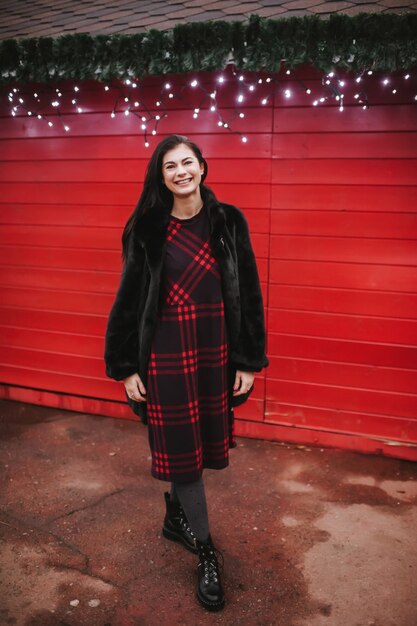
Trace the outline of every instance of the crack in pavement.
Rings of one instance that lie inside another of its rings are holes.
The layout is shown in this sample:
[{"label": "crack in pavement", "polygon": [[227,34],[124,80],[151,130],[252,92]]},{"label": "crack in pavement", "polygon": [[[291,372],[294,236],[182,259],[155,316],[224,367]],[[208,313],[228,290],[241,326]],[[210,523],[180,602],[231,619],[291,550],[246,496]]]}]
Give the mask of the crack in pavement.
[{"label": "crack in pavement", "polygon": [[56,517],[48,519],[48,521],[43,525],[46,527],[58,520],[69,516],[77,512],[85,510],[96,506],[108,498],[124,491],[126,491],[129,489],[127,487],[123,487],[107,494],[106,494],[95,501],[87,504],[84,506],[73,509],[62,514]]},{"label": "crack in pavement", "polygon": [[85,576],[95,579],[118,589],[124,590],[124,586],[117,583],[112,580],[99,575],[92,572],[90,568],[90,559],[88,556],[81,553],[86,559],[87,563],[86,568],[79,568],[75,566],[65,564],[57,563],[50,561],[49,564],[53,567],[58,569],[63,570],[75,571]]},{"label": "crack in pavement", "polygon": [[[25,521],[4,511],[9,519],[15,522],[16,526],[9,525],[19,532],[19,527],[27,529],[31,531],[35,530],[43,532],[47,535],[52,536],[60,546],[67,548],[68,550],[84,559],[84,567],[78,567],[55,562],[48,559],[48,563],[53,567],[64,570],[70,570],[77,571],[82,574],[110,585],[116,588],[124,590],[122,586],[110,579],[105,578],[96,574],[91,571],[91,563],[89,555],[85,553],[76,546],[68,542],[60,535],[42,525],[34,523],[29,524]],[[44,548],[40,545],[40,549],[45,552]]]}]

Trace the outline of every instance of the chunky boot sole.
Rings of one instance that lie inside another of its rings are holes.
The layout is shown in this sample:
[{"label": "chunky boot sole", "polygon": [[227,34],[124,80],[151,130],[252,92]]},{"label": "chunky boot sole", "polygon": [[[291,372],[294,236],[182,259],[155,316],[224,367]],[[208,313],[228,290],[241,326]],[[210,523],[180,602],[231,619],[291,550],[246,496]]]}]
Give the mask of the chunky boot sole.
[{"label": "chunky boot sole", "polygon": [[190,545],[185,541],[181,534],[169,529],[164,526],[162,530],[163,536],[168,539],[182,544],[186,549],[194,554],[198,553],[197,547],[194,547]]},{"label": "chunky boot sole", "polygon": [[202,606],[207,610],[213,612],[219,611],[223,609],[225,605],[225,601],[224,597],[221,602],[215,603],[208,602],[207,600],[201,597],[199,590],[197,590],[197,595],[196,593],[197,598]]}]

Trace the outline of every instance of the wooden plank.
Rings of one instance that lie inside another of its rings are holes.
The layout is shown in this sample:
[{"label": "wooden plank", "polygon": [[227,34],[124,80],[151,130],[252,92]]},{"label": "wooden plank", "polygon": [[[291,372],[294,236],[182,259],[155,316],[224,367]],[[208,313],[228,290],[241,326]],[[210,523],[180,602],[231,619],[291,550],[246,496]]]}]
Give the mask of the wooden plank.
[{"label": "wooden plank", "polygon": [[[93,142],[89,136],[81,137],[71,135],[64,137],[25,137],[20,140],[0,138],[0,150],[4,160],[8,162],[23,161],[54,161],[72,156],[77,159],[149,159],[150,153],[149,148],[145,147],[142,141],[138,141],[138,135],[136,131],[134,133],[114,136],[110,135],[95,136]],[[263,133],[252,133],[249,141],[245,144],[237,140],[237,136],[215,126],[213,132],[207,133],[194,132],[191,139],[199,145],[206,159],[219,158],[220,154],[224,158],[269,158],[271,153],[271,136],[269,132]],[[158,136],[158,141],[166,138],[169,134],[161,132]],[[152,145],[156,144],[156,139],[152,138]]]},{"label": "wooden plank", "polygon": [[52,311],[47,311],[32,309],[22,309],[0,306],[0,326],[9,326],[20,327],[35,330],[47,330],[68,333],[74,333],[80,337],[89,336],[104,337],[106,322],[106,316],[84,314],[72,312]]},{"label": "wooden plank", "polygon": [[296,447],[315,446],[336,448],[369,454],[374,454],[417,462],[417,448],[414,443],[379,438],[374,435],[367,437],[359,435],[348,435],[310,428],[290,427],[265,423],[261,424],[247,420],[238,420],[236,426],[237,436],[257,438],[281,442],[281,446],[287,441],[289,448],[293,443]]},{"label": "wooden plank", "polygon": [[270,279],[271,283],[341,288],[346,289],[357,289],[398,292],[415,292],[415,286],[417,282],[417,268],[409,266],[376,264],[335,262],[271,259],[270,266]]},{"label": "wooden plank", "polygon": [[11,308],[27,308],[30,302],[30,308],[45,310],[59,310],[68,312],[98,314],[104,315],[108,314],[114,299],[115,291],[106,293],[102,293],[92,290],[85,292],[78,289],[70,291],[67,287],[54,290],[49,287],[44,289],[36,289],[31,287],[16,287],[14,284],[9,287],[2,286],[2,305]]},{"label": "wooden plank", "polygon": [[377,367],[394,367],[402,369],[417,369],[417,345],[408,346],[390,343],[388,337],[384,343],[374,343],[367,341],[359,341],[336,339],[325,337],[315,337],[290,334],[280,334],[269,328],[268,337],[267,355],[272,356],[283,356],[305,358],[337,362],[343,362],[370,365]]},{"label": "wooden plank", "polygon": [[271,235],[271,258],[276,259],[292,259],[298,261],[311,261],[312,263],[321,261],[351,263],[369,265],[375,264],[411,266],[417,266],[417,248],[415,236],[416,232],[410,232],[408,239],[379,239],[373,238],[316,236],[276,235]]},{"label": "wooden plank", "polygon": [[[381,391],[339,386],[323,385],[269,378],[266,382],[266,400],[276,402],[278,398],[281,403],[294,406],[294,415],[285,417],[284,421],[289,424],[297,423],[304,424],[298,406],[303,405],[319,408],[326,408],[358,412],[363,414],[372,413],[398,418],[408,418],[413,419],[417,422],[417,406],[415,394],[393,393]],[[270,409],[268,409],[268,421],[271,421]]]},{"label": "wooden plank", "polygon": [[103,358],[104,350],[104,344],[103,337],[98,335],[92,336],[86,335],[75,331],[67,333],[63,331],[57,332],[53,330],[37,329],[35,333],[29,326],[27,328],[9,325],[10,326],[0,326],[0,345],[25,349],[44,350],[49,346],[55,351],[70,354],[74,353],[75,348],[81,351],[84,357],[92,357]]},{"label": "wooden plank", "polygon": [[417,293],[406,293],[383,291],[370,291],[358,289],[339,289],[328,287],[288,285],[279,285],[271,284],[269,290],[269,304],[270,308],[329,312],[354,314],[366,316],[384,316],[384,317],[417,319]]},{"label": "wooden plank", "polygon": [[[0,183],[0,196],[5,203],[23,203],[30,204],[34,203],[61,204],[65,200],[71,205],[79,203],[94,205],[99,207],[103,204],[112,205],[119,203],[134,208],[140,194],[136,183],[116,183],[110,182],[97,185],[93,183],[60,183],[52,182],[37,183],[33,182],[19,185],[15,183]],[[270,207],[270,188],[268,184],[246,183],[237,184],[229,183],[218,183],[212,188],[219,200],[244,208],[256,207],[265,209]]]},{"label": "wooden plank", "polygon": [[413,345],[417,336],[417,320],[410,320],[403,318],[389,318],[319,312],[269,309],[268,320],[269,327],[274,328],[273,332],[312,336],[385,343],[388,337],[391,344]]},{"label": "wooden plank", "polygon": [[[7,162],[3,164],[0,173],[0,182],[39,183],[37,182],[90,183],[99,184],[106,183],[110,180],[114,183],[126,182],[143,185],[147,163],[146,159],[107,159],[103,160],[95,159],[69,159],[67,154],[67,158],[55,162],[53,169],[45,167],[45,163],[41,161]],[[209,168],[211,184],[224,183],[269,183],[271,176],[271,163],[269,159],[257,159],[243,158],[238,161],[233,168],[229,168],[229,160],[211,158]]]},{"label": "wooden plank", "polygon": [[317,185],[383,185],[389,180],[391,184],[400,185],[416,185],[417,159],[369,159],[359,158],[351,159],[343,158],[344,154],[339,154],[337,158],[329,159],[308,159],[308,166],[299,159],[281,159],[272,161],[272,184]]},{"label": "wooden plank", "polygon": [[273,118],[273,132],[277,133],[310,132],[358,132],[356,133],[383,131],[387,129],[391,131],[417,131],[417,117],[414,103],[395,105],[396,116],[392,114],[393,109],[392,105],[381,105],[364,111],[355,107],[346,107],[342,113],[337,106],[313,107],[275,107]]},{"label": "wooden plank", "polygon": [[278,235],[304,235],[326,237],[340,237],[341,232],[346,237],[354,237],[394,239],[417,239],[417,214],[413,213],[377,212],[321,211],[298,211],[272,210],[271,215],[271,233]]},{"label": "wooden plank", "polygon": [[326,432],[335,432],[346,435],[374,436],[378,432],[378,437],[396,441],[411,442],[417,440],[417,420],[402,417],[394,418],[379,414],[372,414],[364,412],[355,412],[347,410],[336,410],[320,407],[319,408],[303,405],[295,405],[278,402],[267,401],[266,422],[270,424],[276,424],[282,426],[290,426],[298,428],[311,428]]},{"label": "wooden plank", "polygon": [[301,186],[295,185],[273,185],[271,189],[271,207],[275,209],[294,210],[316,210],[376,212],[410,212],[415,213],[415,199],[417,192],[417,185],[412,187],[387,184],[375,186],[363,185],[324,185],[306,184]]},{"label": "wooden plank", "polygon": [[417,394],[417,369],[412,369],[385,367],[377,367],[373,364],[362,364],[317,360],[303,358],[276,356],[269,354],[268,378],[287,380],[302,382],[334,385],[339,386],[389,391],[412,394]]},{"label": "wooden plank", "polygon": [[378,132],[362,132],[359,139],[357,132],[346,133],[342,132],[336,133],[293,133],[289,134],[279,133],[273,133],[272,159],[328,159],[332,158],[355,159],[408,159],[417,158],[417,132],[408,131],[404,132],[390,132],[388,142],[386,131]]}]

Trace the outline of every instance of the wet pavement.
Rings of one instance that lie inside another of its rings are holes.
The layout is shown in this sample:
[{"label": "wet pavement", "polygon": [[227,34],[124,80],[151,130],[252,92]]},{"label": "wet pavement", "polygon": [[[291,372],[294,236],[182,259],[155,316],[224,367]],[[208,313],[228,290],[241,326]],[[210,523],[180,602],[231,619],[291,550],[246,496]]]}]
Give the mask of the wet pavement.
[{"label": "wet pavement", "polygon": [[195,598],[197,557],[160,535],[165,510],[163,492],[169,485],[150,476],[150,457],[146,427],[139,422],[84,414],[3,400],[0,404],[1,509],[0,514],[0,625],[79,626],[233,625],[264,626],[415,626],[417,622],[417,463],[356,453],[239,438],[238,447],[230,451],[230,466],[226,469],[204,471],[212,537],[224,556],[225,609],[218,614],[206,613]]}]

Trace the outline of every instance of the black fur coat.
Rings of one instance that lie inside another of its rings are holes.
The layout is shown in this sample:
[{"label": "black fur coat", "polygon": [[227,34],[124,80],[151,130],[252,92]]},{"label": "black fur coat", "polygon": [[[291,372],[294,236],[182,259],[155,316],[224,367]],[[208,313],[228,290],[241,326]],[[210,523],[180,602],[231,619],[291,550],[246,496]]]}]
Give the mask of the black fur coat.
[{"label": "black fur coat", "polygon": [[[107,322],[104,357],[107,377],[120,381],[137,371],[146,388],[148,362],[158,311],[169,213],[162,211],[142,215],[136,222],[129,240],[128,254],[123,267],[119,287]],[[230,350],[229,368],[230,374],[230,407],[236,406],[246,400],[253,387],[245,394],[233,397],[232,392],[236,370],[259,371],[269,364],[265,352],[265,331],[263,303],[256,263],[252,247],[246,218],[240,209],[232,205],[216,202],[206,204],[210,223],[210,244],[220,272]],[[133,401],[126,395],[128,404],[141,419],[143,423],[147,424],[146,403]],[[233,410],[231,409],[229,419],[233,419]]]}]

